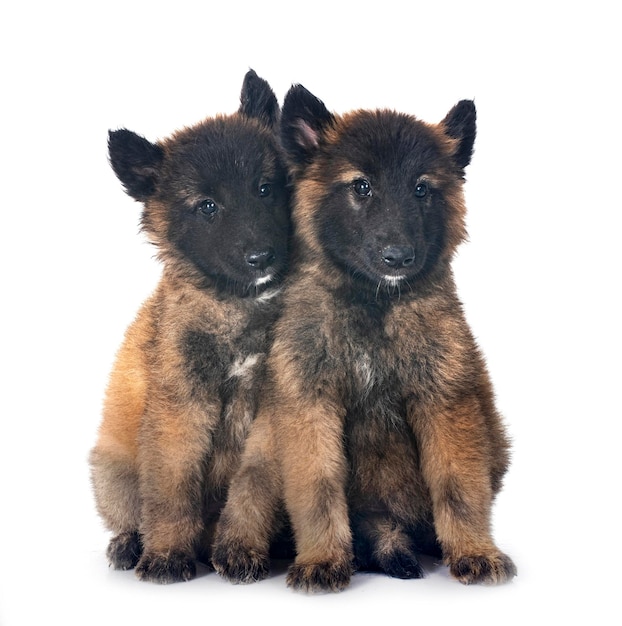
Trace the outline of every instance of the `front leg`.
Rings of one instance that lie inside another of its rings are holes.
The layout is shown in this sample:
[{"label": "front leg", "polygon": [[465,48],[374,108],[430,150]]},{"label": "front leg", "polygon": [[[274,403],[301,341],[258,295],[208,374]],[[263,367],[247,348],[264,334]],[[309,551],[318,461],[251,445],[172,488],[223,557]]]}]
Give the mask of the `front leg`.
[{"label": "front leg", "polygon": [[487,423],[478,398],[473,395],[450,407],[423,411],[414,418],[414,427],[420,446],[422,472],[430,490],[437,536],[442,547],[445,561],[454,577],[464,584],[479,583],[493,584],[506,582],[516,575],[516,569],[511,559],[497,548],[491,536],[491,511],[493,496],[491,469],[497,453],[493,439],[489,436]]},{"label": "front leg", "polygon": [[293,527],[297,556],[287,575],[287,584],[295,589],[310,591],[329,590],[338,592],[349,584],[353,568],[352,542],[346,497],[347,465],[343,448],[343,421],[345,411],[327,403],[306,404],[301,401],[290,405],[289,409],[279,412],[278,444],[282,457],[285,502]]},{"label": "front leg", "polygon": [[168,411],[160,413],[151,412],[146,415],[141,434],[140,451],[140,483],[143,501],[141,527],[144,550],[136,568],[136,574],[140,579],[164,584],[193,579],[196,574],[196,548],[203,529],[202,513],[204,498],[204,463],[211,449],[211,430],[220,410],[219,404],[215,402],[212,406],[188,404],[184,407],[166,407]]},{"label": "front leg", "polygon": [[251,428],[239,468],[230,483],[227,501],[217,524],[212,555],[212,565],[221,576],[234,583],[249,583],[264,579],[269,573],[269,553],[270,543],[276,532],[277,514],[282,495],[282,485],[272,424],[272,409],[260,411]]}]

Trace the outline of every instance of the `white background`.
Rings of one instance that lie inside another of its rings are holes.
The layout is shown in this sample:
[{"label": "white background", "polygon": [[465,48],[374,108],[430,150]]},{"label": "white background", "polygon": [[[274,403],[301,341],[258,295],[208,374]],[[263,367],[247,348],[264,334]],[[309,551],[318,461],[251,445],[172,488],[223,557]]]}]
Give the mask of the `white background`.
[{"label": "white background", "polygon": [[[222,2],[57,2],[4,2],[0,11],[0,273],[2,415],[0,426],[0,625],[175,623],[296,623],[300,620],[422,624],[562,623],[570,618],[599,625],[621,619],[618,600],[620,471],[619,467],[620,291],[621,162],[620,22],[614,2],[392,2]],[[93,509],[86,459],[94,440],[107,376],[124,330],[160,275],[152,250],[138,233],[139,205],[124,195],[107,162],[106,130],[125,126],[155,140],[211,114],[236,110],[243,75],[250,66],[270,82],[281,101],[291,82],[301,82],[336,112],[359,107],[390,107],[438,122],[458,99],[475,98],[479,122],[474,159],[466,174],[470,238],[454,264],[467,315],[485,353],[514,445],[513,465],[495,509],[495,538],[517,563],[519,578],[504,587],[462,587],[438,567],[424,581],[399,581],[376,575],[358,575],[343,594],[305,596],[286,589],[283,571],[257,585],[234,587],[211,572],[189,583],[162,587],[137,581],[133,573],[108,570],[104,554],[108,538]]]}]

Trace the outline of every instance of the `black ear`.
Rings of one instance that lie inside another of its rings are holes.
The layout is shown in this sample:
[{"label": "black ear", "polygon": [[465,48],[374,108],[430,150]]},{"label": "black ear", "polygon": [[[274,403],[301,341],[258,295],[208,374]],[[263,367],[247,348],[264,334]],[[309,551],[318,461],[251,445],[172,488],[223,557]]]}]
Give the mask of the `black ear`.
[{"label": "black ear", "polygon": [[239,112],[249,117],[257,118],[272,126],[277,124],[279,112],[279,105],[276,97],[268,82],[258,76],[255,71],[250,69],[245,76],[241,92]]},{"label": "black ear", "polygon": [[474,102],[470,100],[462,100],[453,107],[441,123],[444,126],[446,134],[453,138],[458,140],[458,146],[454,158],[458,166],[463,169],[469,164],[471,160],[476,133],[476,110]]},{"label": "black ear", "polygon": [[124,187],[127,193],[135,199],[141,201],[148,199],[155,192],[159,167],[163,159],[163,151],[161,147],[151,143],[143,137],[126,129],[122,129],[115,131],[109,131],[108,142],[109,157],[112,168]]},{"label": "black ear", "polygon": [[281,142],[289,157],[292,161],[300,165],[311,161],[315,152],[319,145],[324,131],[333,124],[335,118],[327,109],[323,102],[317,98],[301,85],[293,85],[287,93],[284,100],[281,119]]}]

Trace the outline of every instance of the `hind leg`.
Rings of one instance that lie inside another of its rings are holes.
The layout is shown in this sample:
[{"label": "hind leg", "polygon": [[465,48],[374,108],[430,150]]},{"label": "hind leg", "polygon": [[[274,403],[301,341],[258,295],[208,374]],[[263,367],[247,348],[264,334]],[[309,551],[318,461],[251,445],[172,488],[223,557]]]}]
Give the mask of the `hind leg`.
[{"label": "hind leg", "polygon": [[116,569],[130,569],[135,566],[142,552],[142,543],[139,531],[142,504],[140,495],[137,456],[138,452],[138,434],[147,395],[148,377],[144,345],[149,342],[153,328],[148,300],[128,329],[117,356],[106,392],[102,419],[96,444],[90,454],[91,478],[97,509],[107,528],[114,533],[107,550],[109,562]]},{"label": "hind leg", "polygon": [[415,545],[412,536],[402,524],[392,519],[388,515],[374,514],[360,517],[352,522],[354,538],[355,564],[357,569],[367,571],[380,571],[392,577],[403,579],[414,579],[424,577],[424,572],[417,557]]},{"label": "hind leg", "polygon": [[135,567],[142,553],[142,542],[138,531],[140,519],[140,510],[141,506],[138,485],[138,474],[130,461],[117,458],[109,451],[96,446],[91,453],[90,459],[92,480],[96,504],[99,513],[106,525],[115,534],[108,544],[107,555],[110,565],[116,569],[125,570]]},{"label": "hind leg", "polygon": [[380,398],[377,406],[372,406],[359,419],[353,420],[350,426],[350,452],[353,468],[349,493],[351,517],[356,561],[359,569],[383,572],[392,577],[401,578],[422,578],[424,573],[418,558],[423,543],[420,539],[418,530],[423,527],[430,507],[428,494],[419,469],[417,450],[411,434],[399,413],[395,413],[392,422],[395,426],[390,429],[386,427],[386,416],[394,408],[389,399]]}]

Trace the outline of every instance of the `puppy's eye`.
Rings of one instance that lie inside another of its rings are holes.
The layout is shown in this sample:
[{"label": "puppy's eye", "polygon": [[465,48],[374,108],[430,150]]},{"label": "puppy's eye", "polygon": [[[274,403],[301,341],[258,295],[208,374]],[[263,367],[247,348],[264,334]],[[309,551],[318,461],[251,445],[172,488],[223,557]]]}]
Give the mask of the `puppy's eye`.
[{"label": "puppy's eye", "polygon": [[358,179],[353,182],[353,188],[356,194],[362,197],[369,197],[372,195],[372,191],[371,186],[368,180],[364,179]]},{"label": "puppy's eye", "polygon": [[415,190],[415,195],[417,198],[421,198],[425,197],[428,193],[428,187],[426,183],[421,182],[416,185]]},{"label": "puppy's eye", "polygon": [[218,205],[211,199],[207,199],[198,204],[196,208],[197,212],[206,217],[212,217],[216,214],[218,210]]},{"label": "puppy's eye", "polygon": [[259,188],[259,193],[260,197],[264,198],[270,196],[272,193],[272,185],[269,183],[263,183]]}]

